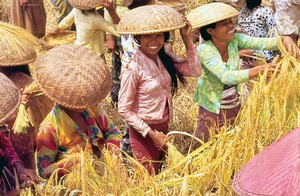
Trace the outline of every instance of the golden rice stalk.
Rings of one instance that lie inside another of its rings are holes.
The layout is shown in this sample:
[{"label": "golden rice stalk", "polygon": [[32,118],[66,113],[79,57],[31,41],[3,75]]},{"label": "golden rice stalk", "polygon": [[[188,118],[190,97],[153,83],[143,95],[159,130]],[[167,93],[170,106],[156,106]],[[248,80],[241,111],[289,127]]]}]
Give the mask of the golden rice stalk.
[{"label": "golden rice stalk", "polygon": [[49,112],[53,106],[53,104],[49,99],[45,97],[35,82],[32,82],[29,86],[25,87],[23,94],[30,94],[32,99],[31,102],[32,102],[27,111],[26,110],[24,105],[20,104],[19,110],[15,121],[13,127],[14,133],[18,134],[21,133],[27,133],[27,128],[31,126],[38,128],[41,122],[46,116]]}]

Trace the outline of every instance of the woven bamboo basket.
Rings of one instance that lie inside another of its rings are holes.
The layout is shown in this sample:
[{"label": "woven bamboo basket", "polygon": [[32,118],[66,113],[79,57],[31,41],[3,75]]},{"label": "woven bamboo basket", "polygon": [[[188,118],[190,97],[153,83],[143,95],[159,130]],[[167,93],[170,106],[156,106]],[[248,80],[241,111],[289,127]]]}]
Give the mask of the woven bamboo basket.
[{"label": "woven bamboo basket", "polygon": [[0,89],[0,94],[3,96],[0,96],[0,123],[2,123],[9,119],[17,110],[19,106],[20,102],[20,94],[17,88],[10,79],[5,76],[4,74],[0,73],[0,84],[1,88]]},{"label": "woven bamboo basket", "polygon": [[60,31],[60,33],[56,34],[48,34],[44,36],[41,40],[43,47],[45,50],[49,50],[56,46],[69,44],[73,44],[75,42],[76,38],[76,32],[74,31],[62,30],[64,31]]}]

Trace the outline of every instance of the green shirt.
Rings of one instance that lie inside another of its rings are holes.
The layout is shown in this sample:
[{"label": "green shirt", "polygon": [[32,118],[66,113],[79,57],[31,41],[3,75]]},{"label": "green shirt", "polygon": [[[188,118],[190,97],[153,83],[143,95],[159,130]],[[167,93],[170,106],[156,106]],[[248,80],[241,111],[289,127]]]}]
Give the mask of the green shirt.
[{"label": "green shirt", "polygon": [[194,97],[195,102],[196,102],[202,107],[211,112],[218,113],[220,112],[222,92],[225,85],[235,85],[240,84],[249,80],[248,69],[244,70],[240,70],[240,64],[238,50],[241,49],[269,50],[273,50],[277,49],[276,42],[276,37],[270,38],[258,38],[252,37],[242,34],[234,34],[233,38],[228,44],[228,52],[229,58],[227,62],[223,62],[220,54],[217,49],[211,41],[206,41],[202,44],[198,46],[197,50],[202,64],[202,75],[199,77]]}]

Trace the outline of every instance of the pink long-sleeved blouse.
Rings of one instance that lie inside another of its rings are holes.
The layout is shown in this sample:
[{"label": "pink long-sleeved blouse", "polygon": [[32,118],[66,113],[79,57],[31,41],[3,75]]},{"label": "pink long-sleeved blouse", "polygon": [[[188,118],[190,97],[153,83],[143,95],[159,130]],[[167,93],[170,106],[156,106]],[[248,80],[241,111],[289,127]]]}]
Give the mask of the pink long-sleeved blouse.
[{"label": "pink long-sleeved blouse", "polygon": [[[126,66],[122,67],[121,76],[121,86],[119,94],[118,112],[127,123],[145,137],[151,129],[148,124],[157,124],[165,121],[172,116],[172,105],[171,82],[171,78],[158,56],[157,58],[158,66],[138,49],[137,52],[131,62]],[[187,59],[180,58],[173,53],[167,52],[175,62],[175,65],[182,74],[186,76],[198,77],[201,73],[201,66],[199,58],[195,47],[191,50],[187,51]]]}]

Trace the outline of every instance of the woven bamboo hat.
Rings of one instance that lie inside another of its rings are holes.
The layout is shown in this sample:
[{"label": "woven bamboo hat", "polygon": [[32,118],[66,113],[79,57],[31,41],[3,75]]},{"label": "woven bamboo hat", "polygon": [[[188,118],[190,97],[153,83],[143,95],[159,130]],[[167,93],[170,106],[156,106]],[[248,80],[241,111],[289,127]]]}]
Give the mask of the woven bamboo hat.
[{"label": "woven bamboo hat", "polygon": [[300,195],[300,128],[296,128],[288,134],[273,143],[250,160],[247,164],[242,167],[233,180],[233,189],[240,195],[283,195]]},{"label": "woven bamboo hat", "polygon": [[39,42],[38,39],[31,34],[27,31],[22,28],[7,23],[1,22],[0,23],[0,66],[18,66],[28,64],[34,61],[37,56],[36,52],[35,47],[37,47]]},{"label": "woven bamboo hat", "polygon": [[221,21],[227,19],[237,16],[239,13],[236,9],[231,6],[227,4],[218,2],[213,2],[215,3],[209,3],[196,8],[186,15],[187,19],[191,22],[193,29],[198,29],[204,26]]},{"label": "woven bamboo hat", "polygon": [[181,16],[176,10],[168,6],[164,5],[145,5],[147,6],[142,6],[129,11],[124,14],[121,19],[118,25],[118,34],[129,34],[134,35],[149,34],[161,32],[165,32],[173,30],[184,27],[186,25]]},{"label": "woven bamboo hat", "polygon": [[69,2],[72,6],[72,7],[82,10],[89,10],[96,9],[96,7],[102,6],[105,0],[68,0]]},{"label": "woven bamboo hat", "polygon": [[1,96],[0,97],[0,123],[2,123],[9,119],[17,110],[19,106],[20,102],[20,94],[17,88],[11,80],[4,75],[5,74],[0,73],[0,87],[1,85],[0,92]]},{"label": "woven bamboo hat", "polygon": [[83,109],[101,102],[105,98],[111,87],[111,74],[105,62],[93,51],[85,47],[77,45],[63,45],[61,46],[57,46],[50,50],[42,56],[38,58],[35,64],[35,70],[37,83],[41,90],[53,101],[65,107],[72,109]]}]

